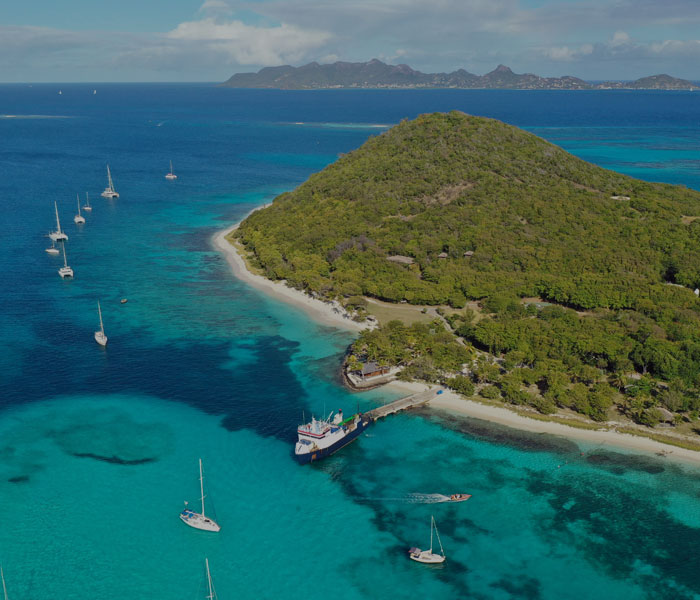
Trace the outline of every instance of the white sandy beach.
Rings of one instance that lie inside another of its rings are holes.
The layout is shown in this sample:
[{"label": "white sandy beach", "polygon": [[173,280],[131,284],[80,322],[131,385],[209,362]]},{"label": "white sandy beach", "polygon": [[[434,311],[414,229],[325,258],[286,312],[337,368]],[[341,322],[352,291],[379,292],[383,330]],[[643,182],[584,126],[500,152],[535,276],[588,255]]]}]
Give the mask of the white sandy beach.
[{"label": "white sandy beach", "polygon": [[345,316],[345,312],[339,312],[338,307],[314,298],[303,292],[289,287],[281,282],[274,282],[262,276],[251,273],[246,267],[244,260],[235,247],[226,240],[226,236],[237,228],[239,224],[235,225],[215,234],[212,240],[214,246],[224,254],[235,276],[250,285],[270,296],[303,309],[310,317],[319,323],[351,331],[360,331],[367,328],[366,324],[356,322]]},{"label": "white sandy beach", "polygon": [[[598,445],[650,454],[662,454],[666,457],[700,466],[700,452],[660,443],[648,438],[607,430],[595,430],[581,429],[553,422],[527,418],[505,408],[487,405],[469,400],[450,390],[446,390],[430,402],[430,406],[453,413],[486,420],[517,429],[533,432],[553,434]],[[237,228],[236,224],[214,235],[212,241],[214,246],[223,253],[236,277],[268,295],[303,309],[314,320],[323,324],[351,331],[359,331],[366,328],[365,324],[357,323],[339,313],[337,307],[311,297],[280,282],[274,282],[264,277],[251,273],[246,267],[245,262],[235,247],[226,240],[226,236]],[[395,381],[386,385],[392,389],[410,394],[428,389],[426,384]]]},{"label": "white sandy beach", "polygon": [[[658,442],[648,438],[604,429],[606,425],[602,424],[600,430],[582,429],[554,422],[525,417],[505,408],[483,404],[468,399],[452,391],[444,389],[443,393],[429,402],[431,407],[452,413],[481,419],[517,429],[538,433],[547,433],[606,447],[613,451],[619,449],[657,455],[661,453],[669,459],[700,465],[700,452]],[[421,383],[396,381],[386,385],[407,395],[427,390],[429,386]]]}]

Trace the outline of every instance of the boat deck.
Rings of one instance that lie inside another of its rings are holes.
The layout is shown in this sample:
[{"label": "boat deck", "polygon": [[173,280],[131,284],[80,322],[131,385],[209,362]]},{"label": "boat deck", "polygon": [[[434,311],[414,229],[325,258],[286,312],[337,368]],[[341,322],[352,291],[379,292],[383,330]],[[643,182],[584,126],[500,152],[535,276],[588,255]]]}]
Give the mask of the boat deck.
[{"label": "boat deck", "polygon": [[392,414],[415,407],[420,406],[425,404],[437,396],[443,390],[439,388],[428,390],[407,396],[371,410],[363,415],[370,420],[374,421]]}]

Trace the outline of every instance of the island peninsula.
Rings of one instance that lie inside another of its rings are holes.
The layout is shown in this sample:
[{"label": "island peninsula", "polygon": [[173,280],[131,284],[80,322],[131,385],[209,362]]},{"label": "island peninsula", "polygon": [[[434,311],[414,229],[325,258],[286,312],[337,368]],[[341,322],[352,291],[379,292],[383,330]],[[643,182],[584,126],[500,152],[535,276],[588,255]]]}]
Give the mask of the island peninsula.
[{"label": "island peninsula", "polygon": [[[700,193],[683,187],[643,182],[587,163],[538,137],[498,121],[455,113],[425,115],[398,125],[336,161],[293,191],[278,196],[271,205],[248,216],[229,236],[254,269],[268,280],[281,281],[320,306],[322,299],[341,322],[360,321],[373,314],[382,326],[363,330],[351,348],[347,371],[359,371],[369,362],[396,369],[400,379],[442,385],[486,405],[499,404],[533,416],[554,417],[585,426],[646,433],[689,448],[696,447],[700,401],[700,299]],[[218,236],[219,247],[226,246],[223,233]]]}]

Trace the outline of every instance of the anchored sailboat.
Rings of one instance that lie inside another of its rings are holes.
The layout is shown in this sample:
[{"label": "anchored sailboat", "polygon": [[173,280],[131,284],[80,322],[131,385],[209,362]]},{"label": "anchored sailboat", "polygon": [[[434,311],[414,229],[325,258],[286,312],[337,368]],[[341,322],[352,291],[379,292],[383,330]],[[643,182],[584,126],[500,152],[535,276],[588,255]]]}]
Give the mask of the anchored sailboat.
[{"label": "anchored sailboat", "polygon": [[170,161],[170,170],[168,174],[166,174],[165,178],[169,180],[172,180],[177,179],[177,175],[174,174],[172,165],[172,161]]},{"label": "anchored sailboat", "polygon": [[74,218],[74,222],[77,224],[84,224],[85,222],[85,218],[81,215],[80,206],[79,196],[77,194],[76,196],[78,209],[78,213]]},{"label": "anchored sailboat", "polygon": [[55,206],[56,223],[57,223],[56,231],[49,233],[49,237],[54,241],[67,241],[68,237],[61,229],[59,217],[57,208],[57,204],[58,203],[54,202]]},{"label": "anchored sailboat", "polygon": [[61,278],[71,277],[71,279],[74,275],[73,269],[67,265],[67,261],[65,248],[65,244],[62,244],[63,255],[64,261],[64,266],[59,269],[58,272]]},{"label": "anchored sailboat", "polygon": [[96,342],[102,346],[106,346],[108,339],[104,331],[104,327],[102,317],[100,304],[99,299],[97,303],[98,305],[98,311],[100,326],[100,331],[95,331],[94,336]]},{"label": "anchored sailboat", "polygon": [[108,185],[105,189],[101,194],[101,196],[108,199],[117,198],[120,196],[115,190],[110,170],[109,165],[107,165]]},{"label": "anchored sailboat", "polygon": [[[446,560],[445,554],[440,539],[434,517],[431,515],[431,525],[430,550],[423,550],[414,547],[409,549],[409,556],[412,560],[423,563],[434,564],[441,563]],[[433,553],[433,531],[434,531],[438,541],[441,554]]]},{"label": "anchored sailboat", "polygon": [[185,500],[185,508],[180,514],[181,520],[190,526],[198,529],[215,532],[220,531],[220,526],[213,520],[205,516],[204,494],[203,487],[202,462],[201,457],[199,460],[201,503],[201,513],[198,513],[188,508],[188,502]]},{"label": "anchored sailboat", "polygon": [[87,191],[86,194],[86,203],[83,207],[83,210],[90,212],[92,211],[92,208],[90,204],[89,203],[89,196]]}]

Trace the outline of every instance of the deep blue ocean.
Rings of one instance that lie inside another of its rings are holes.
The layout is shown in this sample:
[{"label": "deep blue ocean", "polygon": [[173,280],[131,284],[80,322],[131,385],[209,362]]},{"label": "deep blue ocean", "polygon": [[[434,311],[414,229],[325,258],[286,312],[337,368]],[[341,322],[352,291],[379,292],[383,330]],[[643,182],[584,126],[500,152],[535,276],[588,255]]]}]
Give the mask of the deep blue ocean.
[{"label": "deep blue ocean", "polygon": [[[433,412],[396,415],[376,424],[358,441],[319,465],[299,467],[292,457],[296,426],[306,414],[370,407],[393,396],[381,391],[351,395],[338,382],[338,369],[351,334],[311,322],[304,313],[266,297],[233,278],[224,259],[210,247],[211,235],[394,124],[424,112],[460,110],[521,126],[596,164],[645,179],[700,187],[700,94],[688,92],[614,91],[334,91],[292,92],[225,89],[206,85],[0,85],[0,270],[6,275],[0,299],[0,557],[11,600],[159,598],[204,598],[204,557],[208,557],[219,599],[333,598],[528,599],[700,599],[700,471],[654,456],[635,456],[613,448],[590,448],[563,438],[532,434]],[[185,499],[197,506],[199,457],[203,458],[208,501],[223,529],[216,535],[188,528],[177,518]],[[406,547],[429,545],[430,516],[434,514],[449,561],[435,569],[408,560]],[[62,281],[56,272],[63,258],[46,254],[47,234],[55,225],[53,201],[57,201],[75,279]],[[431,493],[471,492],[472,499],[459,505],[431,504]],[[93,341],[99,298],[110,343],[104,350]],[[84,205],[86,191],[94,208],[83,226],[73,224],[78,193]],[[120,199],[102,199],[109,163]],[[171,159],[178,180],[165,181]]]}]

